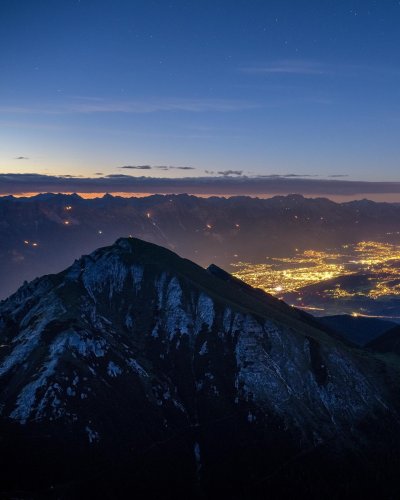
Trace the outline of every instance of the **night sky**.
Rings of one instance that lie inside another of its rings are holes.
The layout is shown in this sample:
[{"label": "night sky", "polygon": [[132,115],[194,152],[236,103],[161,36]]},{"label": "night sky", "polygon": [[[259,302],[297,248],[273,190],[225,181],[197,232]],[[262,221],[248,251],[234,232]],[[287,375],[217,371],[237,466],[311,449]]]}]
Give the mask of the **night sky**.
[{"label": "night sky", "polygon": [[70,0],[0,0],[0,173],[27,173],[97,177],[125,175],[180,178],[201,176],[248,177],[263,175],[302,176],[307,178],[399,182],[400,74],[400,2],[393,0],[295,0],[176,1]]}]

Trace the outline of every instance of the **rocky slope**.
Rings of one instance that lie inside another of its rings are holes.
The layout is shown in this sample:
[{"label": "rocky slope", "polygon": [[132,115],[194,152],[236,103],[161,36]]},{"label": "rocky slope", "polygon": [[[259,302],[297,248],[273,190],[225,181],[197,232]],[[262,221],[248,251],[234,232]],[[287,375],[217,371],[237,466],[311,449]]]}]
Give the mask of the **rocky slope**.
[{"label": "rocky slope", "polygon": [[0,402],[1,406],[0,465],[2,471],[1,496],[13,498],[76,498],[83,497],[112,498],[208,498],[217,494],[225,498],[276,498],[381,492],[390,495],[397,490],[397,466],[400,430],[398,414],[397,368],[380,357],[347,347],[328,334],[309,316],[228,276],[213,266],[208,271],[156,245],[128,237],[80,259],[62,273],[37,279],[0,304]]}]

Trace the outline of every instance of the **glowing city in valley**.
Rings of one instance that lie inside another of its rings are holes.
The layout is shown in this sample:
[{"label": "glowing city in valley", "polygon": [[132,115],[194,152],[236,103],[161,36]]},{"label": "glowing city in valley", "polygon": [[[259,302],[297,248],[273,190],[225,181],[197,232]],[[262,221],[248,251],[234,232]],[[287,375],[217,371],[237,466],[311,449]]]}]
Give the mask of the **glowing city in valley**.
[{"label": "glowing city in valley", "polygon": [[331,254],[320,251],[308,250],[302,253],[297,253],[294,257],[280,258],[269,258],[265,264],[253,264],[240,262],[232,265],[238,269],[233,274],[240,279],[255,287],[260,288],[269,293],[276,295],[284,293],[297,291],[305,286],[317,283],[337,277],[351,272],[346,270],[345,266],[339,262],[341,254]]},{"label": "glowing city in valley", "polygon": [[[390,296],[400,296],[400,245],[374,241],[363,241],[353,245],[344,245],[337,249],[330,251],[321,251],[309,250],[302,252],[297,252],[293,257],[281,258],[268,258],[265,263],[254,264],[241,262],[232,264],[235,276],[253,286],[279,297],[284,297],[288,294],[299,294],[297,300],[301,302],[301,293],[304,288],[320,284],[325,297],[333,299],[348,299],[356,297],[365,297],[371,299]],[[345,276],[363,278],[356,280],[352,280],[344,285],[342,280]]]}]

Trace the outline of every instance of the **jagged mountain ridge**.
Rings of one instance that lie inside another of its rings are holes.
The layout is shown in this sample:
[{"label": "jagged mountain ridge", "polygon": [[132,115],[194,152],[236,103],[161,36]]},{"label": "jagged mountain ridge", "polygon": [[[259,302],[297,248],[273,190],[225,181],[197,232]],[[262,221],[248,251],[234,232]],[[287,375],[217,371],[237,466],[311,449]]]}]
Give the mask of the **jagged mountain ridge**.
[{"label": "jagged mountain ridge", "polygon": [[58,272],[66,267],[76,258],[97,248],[114,242],[118,237],[131,235],[167,247],[203,266],[213,262],[226,269],[234,261],[263,262],[266,257],[292,255],[295,249],[324,249],[347,243],[382,237],[389,238],[386,232],[397,232],[400,213],[400,205],[362,201],[338,204],[326,199],[307,199],[299,195],[279,196],[269,199],[242,197],[223,198],[211,197],[206,199],[187,195],[156,195],[143,198],[122,198],[108,195],[98,199],[84,199],[76,195],[44,194],[29,198],[0,197],[0,272],[3,278],[0,284],[0,298],[4,298],[16,290],[23,282],[44,274]]},{"label": "jagged mountain ridge", "polygon": [[[372,453],[387,459],[385,428],[398,430],[396,400],[387,381],[395,377],[391,368],[380,360],[342,344],[322,330],[303,313],[236,280],[222,279],[214,267],[207,271],[169,251],[136,239],[119,239],[116,244],[81,258],[63,273],[37,279],[0,304],[0,388],[3,470],[8,471],[8,491],[16,488],[35,493],[57,494],[68,498],[84,491],[102,491],[106,486],[123,498],[116,485],[143,493],[169,486],[172,499],[178,492],[187,497],[220,491],[242,499],[249,490],[255,495],[288,487],[287,478],[300,487],[310,464],[326,461],[331,469],[323,473],[321,485],[307,482],[305,492],[318,494],[327,484],[345,490],[346,474],[338,480],[331,471],[349,464],[362,475],[364,465],[352,455]],[[33,457],[40,458],[40,468],[33,476],[28,467]],[[22,461],[17,477],[12,471]],[[370,429],[379,434],[378,444]]]}]

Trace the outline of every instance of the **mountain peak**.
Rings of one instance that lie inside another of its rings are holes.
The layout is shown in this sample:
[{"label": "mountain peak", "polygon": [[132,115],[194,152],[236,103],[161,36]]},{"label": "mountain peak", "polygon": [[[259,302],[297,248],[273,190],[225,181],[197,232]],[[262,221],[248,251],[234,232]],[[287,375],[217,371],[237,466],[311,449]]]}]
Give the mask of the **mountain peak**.
[{"label": "mountain peak", "polygon": [[[255,482],[250,470],[258,470],[259,478],[291,461],[300,453],[335,440],[335,454],[320,451],[332,466],[354,455],[354,445],[363,456],[375,447],[375,440],[363,429],[373,425],[381,441],[386,424],[394,425],[396,415],[386,377],[380,377],[377,362],[336,341],[293,308],[238,281],[216,266],[204,269],[166,249],[135,238],[119,238],[113,246],[103,247],[80,259],[62,273],[45,276],[28,284],[0,305],[0,398],[2,427],[7,428],[2,469],[9,483],[21,481],[21,467],[25,474],[22,480],[40,490],[55,478],[61,484],[90,484],[93,489],[92,475],[101,463],[103,477],[96,486],[100,495],[107,480],[116,487],[122,481],[138,489],[139,483],[147,492],[174,483],[188,497],[194,483],[208,495],[217,484],[206,477],[230,477],[233,490],[241,483],[255,493],[259,486],[264,493],[273,486],[267,481]],[[310,467],[301,467],[292,480],[301,485]],[[160,481],[156,483],[142,471],[151,469]],[[57,446],[57,453],[48,445],[48,435]],[[39,467],[32,472],[32,457],[36,457]],[[44,444],[38,449],[32,434]]]}]

